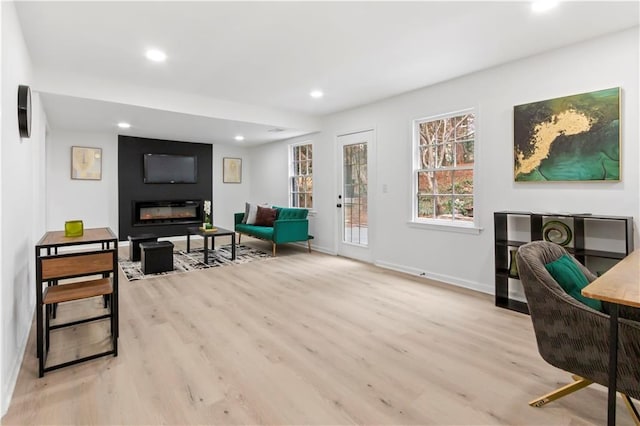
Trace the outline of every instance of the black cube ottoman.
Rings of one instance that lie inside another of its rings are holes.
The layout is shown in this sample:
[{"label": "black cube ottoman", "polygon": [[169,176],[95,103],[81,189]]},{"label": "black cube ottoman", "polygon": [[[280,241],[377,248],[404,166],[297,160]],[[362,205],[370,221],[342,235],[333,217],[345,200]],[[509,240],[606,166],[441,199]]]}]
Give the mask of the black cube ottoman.
[{"label": "black cube ottoman", "polygon": [[135,236],[128,236],[129,244],[129,251],[130,261],[140,261],[140,248],[138,244],[148,242],[153,242],[157,241],[157,236],[153,234],[142,234]]},{"label": "black cube ottoman", "polygon": [[160,241],[158,242],[150,242],[140,243],[139,245],[141,253],[141,268],[144,275],[163,272],[173,270],[173,252],[174,244],[168,241]]}]

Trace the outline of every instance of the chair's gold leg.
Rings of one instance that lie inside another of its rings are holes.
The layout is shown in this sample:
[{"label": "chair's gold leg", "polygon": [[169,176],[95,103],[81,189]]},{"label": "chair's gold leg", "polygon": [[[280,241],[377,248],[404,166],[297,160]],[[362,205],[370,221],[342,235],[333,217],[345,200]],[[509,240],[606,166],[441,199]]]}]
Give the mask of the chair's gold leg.
[{"label": "chair's gold leg", "polygon": [[240,244],[241,242],[241,235],[243,234],[239,233],[238,234],[238,239],[237,244]]},{"label": "chair's gold leg", "polygon": [[308,250],[310,254],[312,250],[311,249],[311,245],[310,241],[312,240],[307,240],[308,244]]},{"label": "chair's gold leg", "polygon": [[627,395],[621,393],[620,395],[624,402],[636,426],[640,426],[640,414],[631,400]]},{"label": "chair's gold leg", "polygon": [[273,257],[277,256],[276,255],[276,244],[277,243],[273,242],[273,246],[272,250],[273,252]]},{"label": "chair's gold leg", "polygon": [[578,376],[572,376],[576,382],[568,384],[541,397],[537,398],[529,403],[530,406],[536,407],[540,407],[550,402],[558,399],[574,392],[588,386],[594,382],[582,378]]}]

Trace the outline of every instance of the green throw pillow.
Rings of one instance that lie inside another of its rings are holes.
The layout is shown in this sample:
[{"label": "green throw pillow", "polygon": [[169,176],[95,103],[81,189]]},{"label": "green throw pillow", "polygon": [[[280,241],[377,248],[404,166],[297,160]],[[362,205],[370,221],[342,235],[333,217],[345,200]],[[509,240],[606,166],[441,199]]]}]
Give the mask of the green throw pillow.
[{"label": "green throw pillow", "polygon": [[603,310],[601,301],[586,297],[581,294],[581,290],[590,283],[584,274],[570,256],[565,254],[558,259],[545,265],[545,267],[566,293],[582,303],[594,309],[602,312]]}]

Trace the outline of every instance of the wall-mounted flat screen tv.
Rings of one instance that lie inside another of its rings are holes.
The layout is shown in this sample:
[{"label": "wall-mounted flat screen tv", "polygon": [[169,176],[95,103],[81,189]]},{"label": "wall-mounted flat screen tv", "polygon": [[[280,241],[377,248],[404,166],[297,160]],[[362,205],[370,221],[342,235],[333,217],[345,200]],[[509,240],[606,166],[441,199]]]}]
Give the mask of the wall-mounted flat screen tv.
[{"label": "wall-mounted flat screen tv", "polygon": [[197,156],[192,156],[161,154],[150,154],[144,154],[144,183],[166,183],[170,184],[183,183],[197,183]]}]

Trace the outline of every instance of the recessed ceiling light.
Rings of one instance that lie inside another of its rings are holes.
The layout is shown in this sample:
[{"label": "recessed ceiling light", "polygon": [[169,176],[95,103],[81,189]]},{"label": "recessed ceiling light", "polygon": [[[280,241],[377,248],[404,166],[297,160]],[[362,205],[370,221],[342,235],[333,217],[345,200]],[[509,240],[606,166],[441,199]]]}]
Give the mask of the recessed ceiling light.
[{"label": "recessed ceiling light", "polygon": [[150,49],[146,51],[145,56],[150,60],[156,62],[163,62],[167,59],[167,55],[162,51],[157,49]]},{"label": "recessed ceiling light", "polygon": [[550,0],[538,0],[532,2],[531,7],[532,11],[535,12],[540,13],[545,12],[551,9],[552,9],[558,5],[558,1]]},{"label": "recessed ceiling light", "polygon": [[126,129],[130,128],[132,126],[128,123],[124,122],[120,122],[117,124],[119,128]]},{"label": "recessed ceiling light", "polygon": [[237,141],[242,141],[244,140],[244,136],[240,135],[238,135],[233,138]]},{"label": "recessed ceiling light", "polygon": [[310,92],[310,96],[315,99],[318,99],[323,97],[324,95],[322,91],[320,90],[314,90]]}]

